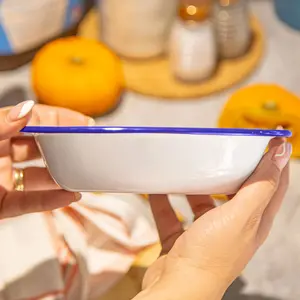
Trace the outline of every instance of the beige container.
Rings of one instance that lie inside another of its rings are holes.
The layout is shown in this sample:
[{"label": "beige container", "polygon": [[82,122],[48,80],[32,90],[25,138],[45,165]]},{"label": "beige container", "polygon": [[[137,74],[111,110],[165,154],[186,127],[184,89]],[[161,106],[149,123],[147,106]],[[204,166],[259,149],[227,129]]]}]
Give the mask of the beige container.
[{"label": "beige container", "polygon": [[171,27],[175,18],[178,0],[99,0],[99,7],[101,35],[101,39],[109,46],[121,56],[136,59],[142,59],[154,57],[163,54],[166,50]]},{"label": "beige container", "polygon": [[221,58],[235,58],[241,56],[245,54],[249,48],[251,42],[252,34],[251,28],[250,21],[249,9],[247,0],[218,0],[214,8],[214,21],[216,28],[219,51]]}]

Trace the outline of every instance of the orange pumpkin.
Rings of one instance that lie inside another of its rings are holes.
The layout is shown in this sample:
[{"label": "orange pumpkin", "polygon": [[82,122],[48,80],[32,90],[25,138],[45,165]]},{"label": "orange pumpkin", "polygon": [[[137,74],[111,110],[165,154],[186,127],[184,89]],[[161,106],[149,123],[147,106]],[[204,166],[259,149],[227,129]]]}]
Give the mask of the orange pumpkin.
[{"label": "orange pumpkin", "polygon": [[283,88],[276,85],[261,84],[257,84],[239,90],[235,93],[232,96],[225,105],[218,122],[218,127],[229,128],[250,128],[273,129],[280,125],[293,132],[293,136],[290,140],[293,146],[293,157],[300,157],[300,99],[296,96]]},{"label": "orange pumpkin", "polygon": [[33,61],[32,68],[32,84],[35,92],[40,103],[49,105],[60,106],[72,109],[91,116],[95,116],[105,114],[114,108],[118,103],[124,84],[122,68],[120,59],[104,45],[96,41],[77,37],[69,37],[56,40],[46,45],[38,52]]}]

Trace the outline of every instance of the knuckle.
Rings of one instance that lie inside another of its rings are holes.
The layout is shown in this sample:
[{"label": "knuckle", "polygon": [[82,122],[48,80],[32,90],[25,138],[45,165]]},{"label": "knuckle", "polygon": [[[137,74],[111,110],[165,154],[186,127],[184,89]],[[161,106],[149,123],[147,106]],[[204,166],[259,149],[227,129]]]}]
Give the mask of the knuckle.
[{"label": "knuckle", "polygon": [[268,185],[271,190],[276,190],[278,186],[278,182],[275,178],[271,177],[267,180]]},{"label": "knuckle", "polygon": [[244,232],[256,232],[260,224],[263,212],[263,211],[259,209],[249,216],[249,217],[246,221],[244,228]]},{"label": "knuckle", "polygon": [[278,186],[280,178],[281,172],[277,165],[274,163],[273,162],[270,166],[262,176],[262,181],[264,181],[268,183],[268,185],[269,189],[274,190],[276,190]]}]

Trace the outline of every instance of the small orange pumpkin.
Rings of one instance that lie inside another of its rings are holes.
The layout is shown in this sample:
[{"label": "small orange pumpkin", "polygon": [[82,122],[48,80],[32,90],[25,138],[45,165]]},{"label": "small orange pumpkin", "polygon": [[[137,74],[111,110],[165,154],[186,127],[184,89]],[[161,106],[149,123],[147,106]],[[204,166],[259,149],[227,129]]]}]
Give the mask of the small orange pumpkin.
[{"label": "small orange pumpkin", "polygon": [[283,88],[276,85],[262,84],[256,84],[239,90],[231,96],[225,105],[219,119],[218,124],[219,127],[228,128],[250,128],[273,129],[280,125],[293,132],[293,136],[290,140],[293,146],[293,152],[292,156],[296,157],[300,157],[300,99],[296,96]]},{"label": "small orange pumpkin", "polygon": [[104,45],[96,41],[77,37],[69,37],[56,40],[46,45],[38,52],[33,61],[32,68],[32,84],[35,92],[40,103],[49,105],[60,106],[75,110],[90,116],[96,116],[104,114],[110,111],[117,105],[124,86],[124,82],[121,61],[117,56]]}]

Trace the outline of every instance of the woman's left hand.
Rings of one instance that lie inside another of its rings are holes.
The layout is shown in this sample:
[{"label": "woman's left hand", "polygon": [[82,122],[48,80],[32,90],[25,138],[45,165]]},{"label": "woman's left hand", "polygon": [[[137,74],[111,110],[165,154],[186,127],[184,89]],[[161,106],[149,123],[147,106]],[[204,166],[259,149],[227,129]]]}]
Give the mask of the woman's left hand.
[{"label": "woman's left hand", "polygon": [[[45,168],[30,167],[23,170],[13,169],[14,163],[18,163],[40,158],[41,154],[33,137],[24,136],[18,132],[26,125],[39,125],[43,126],[92,125],[94,121],[90,118],[79,113],[67,109],[42,105],[33,105],[33,102],[27,101],[13,107],[7,107],[0,109],[0,219],[38,211],[47,211],[66,206],[75,201],[80,199],[80,194],[76,194],[61,190],[52,179],[47,169]],[[24,176],[23,181],[24,191],[14,191],[16,183],[14,179],[16,174]]]}]

